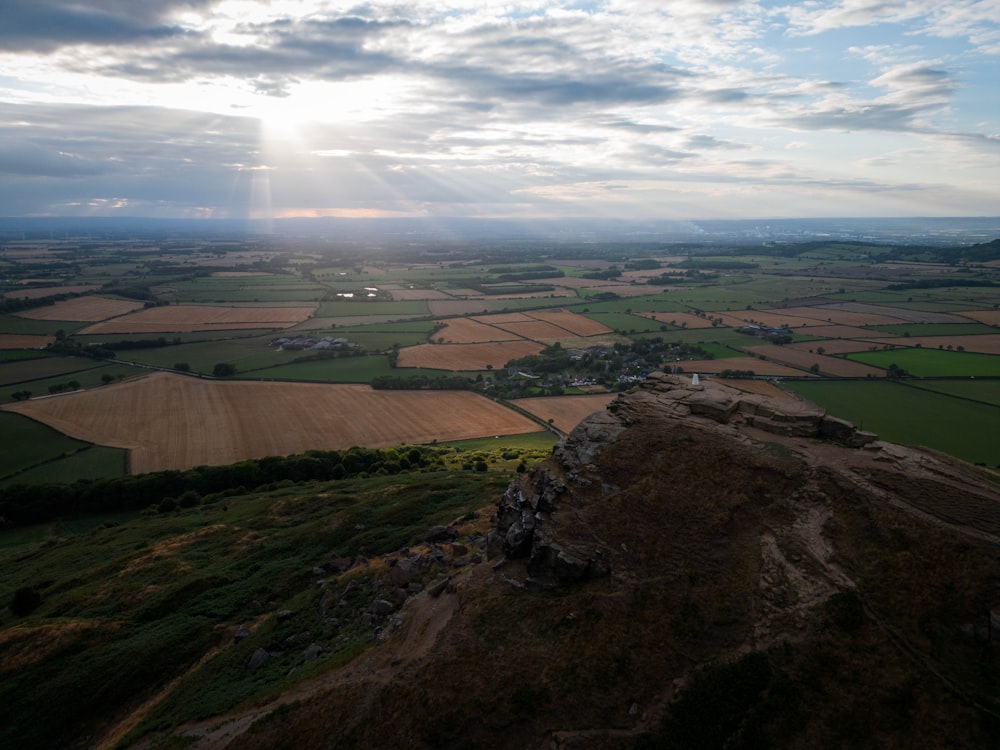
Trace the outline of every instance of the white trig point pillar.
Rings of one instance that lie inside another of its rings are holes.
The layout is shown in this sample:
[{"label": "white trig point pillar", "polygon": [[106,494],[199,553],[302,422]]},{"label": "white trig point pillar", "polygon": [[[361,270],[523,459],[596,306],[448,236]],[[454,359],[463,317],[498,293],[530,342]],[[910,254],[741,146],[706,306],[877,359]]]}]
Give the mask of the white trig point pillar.
[{"label": "white trig point pillar", "polygon": [[700,383],[699,374],[695,373],[692,377],[691,384],[692,386],[696,386],[700,385]]}]

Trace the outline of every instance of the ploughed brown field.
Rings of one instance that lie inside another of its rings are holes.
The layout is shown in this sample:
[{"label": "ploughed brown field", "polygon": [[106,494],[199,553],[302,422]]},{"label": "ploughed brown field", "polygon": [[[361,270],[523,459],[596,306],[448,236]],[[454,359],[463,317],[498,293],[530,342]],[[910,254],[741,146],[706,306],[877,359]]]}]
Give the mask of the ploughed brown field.
[{"label": "ploughed brown field", "polygon": [[551,420],[555,427],[564,432],[569,432],[581,421],[592,413],[604,410],[610,402],[618,396],[617,392],[591,395],[528,398],[513,400],[512,403],[532,414],[546,421]]},{"label": "ploughed brown field", "polygon": [[93,296],[86,296],[57,302],[53,305],[26,310],[16,314],[20,317],[39,320],[62,321],[100,321],[132,312],[145,306],[142,302]]},{"label": "ploughed brown field", "polygon": [[95,324],[78,333],[87,334],[171,333],[248,328],[287,328],[307,320],[314,311],[314,307],[235,307],[179,305],[152,308]]},{"label": "ploughed brown field", "polygon": [[313,449],[324,450],[345,449],[352,446],[381,447],[534,432],[540,427],[525,416],[477,394],[465,391],[376,391],[367,386],[275,383],[244,381],[211,381],[165,373],[157,373],[131,381],[94,390],[7,405],[5,409],[24,414],[78,439],[130,449],[132,473],[231,463],[250,458],[298,453]]}]

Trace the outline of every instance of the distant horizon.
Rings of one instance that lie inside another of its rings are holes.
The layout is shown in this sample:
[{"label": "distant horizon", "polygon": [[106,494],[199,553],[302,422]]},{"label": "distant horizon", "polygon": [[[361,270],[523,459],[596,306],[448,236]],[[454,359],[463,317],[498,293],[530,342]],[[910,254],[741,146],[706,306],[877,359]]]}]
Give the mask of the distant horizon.
[{"label": "distant horizon", "polygon": [[[54,240],[56,231],[81,239],[74,231],[96,233],[160,236],[164,232],[176,231],[196,235],[202,230],[221,236],[304,237],[358,241],[416,241],[459,242],[516,240],[641,243],[724,242],[743,244],[765,241],[805,242],[818,240],[942,245],[951,244],[975,244],[1000,238],[1000,215],[976,217],[837,217],[714,219],[628,219],[581,217],[526,220],[452,217],[362,218],[328,217],[276,219],[272,220],[117,216],[63,217],[0,217],[0,241],[15,241],[19,239]],[[106,238],[120,240],[123,236]]]}]

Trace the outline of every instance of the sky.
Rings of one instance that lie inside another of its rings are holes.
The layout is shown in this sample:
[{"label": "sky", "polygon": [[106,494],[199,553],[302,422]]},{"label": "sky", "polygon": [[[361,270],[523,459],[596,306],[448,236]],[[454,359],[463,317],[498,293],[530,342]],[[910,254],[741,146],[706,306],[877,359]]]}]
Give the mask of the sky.
[{"label": "sky", "polygon": [[332,0],[0,0],[0,215],[190,218],[401,217],[692,219],[907,216],[997,216],[1000,212],[1000,0],[613,0],[586,2],[464,0],[340,2]]}]

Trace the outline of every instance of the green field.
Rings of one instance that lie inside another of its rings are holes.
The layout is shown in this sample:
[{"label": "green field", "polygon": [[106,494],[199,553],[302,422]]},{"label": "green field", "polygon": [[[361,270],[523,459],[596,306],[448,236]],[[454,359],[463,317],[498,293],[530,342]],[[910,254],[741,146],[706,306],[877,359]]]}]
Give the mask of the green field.
[{"label": "green field", "polygon": [[968,399],[994,405],[1000,407],[1000,379],[964,379],[955,379],[931,381],[907,381],[907,385],[956,397]]},{"label": "green field", "polygon": [[401,318],[426,316],[430,314],[426,301],[369,301],[364,299],[352,300],[324,301],[316,313],[316,317],[345,317],[375,315],[384,315],[397,316]]},{"label": "green field", "polygon": [[269,346],[269,342],[280,334],[272,332],[265,336],[229,338],[224,340],[208,341],[155,348],[121,351],[116,354],[120,359],[156,367],[173,368],[175,363],[188,363],[193,371],[204,374],[211,374],[215,364],[222,362],[234,364],[239,372],[246,372],[289,362],[297,356],[302,356],[307,352],[283,352]]},{"label": "green field", "polygon": [[7,477],[30,467],[79,450],[90,444],[68,437],[40,423],[18,414],[0,411],[0,432],[4,437],[4,446],[0,454],[0,477]]},{"label": "green field", "polygon": [[58,356],[60,357],[46,357],[7,363],[0,369],[0,386],[4,387],[19,383],[64,375],[71,379],[81,379],[76,375],[84,371],[103,366],[103,361],[82,357]]},{"label": "green field", "polygon": [[67,333],[90,324],[89,323],[75,322],[35,320],[18,317],[14,315],[0,315],[0,333],[13,334],[48,335],[55,335],[57,331],[63,330]]},{"label": "green field", "polygon": [[97,366],[86,370],[68,373],[63,375],[34,380],[16,385],[11,385],[0,389],[0,403],[8,403],[13,401],[12,393],[29,391],[33,397],[48,396],[50,387],[62,385],[74,380],[78,382],[83,389],[105,386],[103,376],[107,375],[116,380],[148,373],[147,369],[137,368],[122,364],[104,364],[97,362]]},{"label": "green field", "polygon": [[894,363],[911,375],[921,377],[980,376],[1000,376],[1000,356],[996,355],[922,348],[907,348],[849,354],[846,358],[885,369]]},{"label": "green field", "polygon": [[126,472],[127,450],[97,446],[68,437],[42,424],[18,414],[0,412],[0,432],[4,437],[4,448],[0,453],[0,486],[22,483],[72,482],[78,479],[90,479],[123,476]]},{"label": "green field", "polygon": [[415,368],[391,368],[386,356],[376,355],[342,357],[282,365],[261,369],[247,375],[263,380],[280,379],[336,383],[368,383],[375,377],[386,376],[402,378],[415,377],[426,377],[437,378],[455,375],[451,372],[439,370]]},{"label": "green field", "polygon": [[664,323],[637,315],[633,315],[622,312],[596,312],[590,311],[586,316],[618,332],[625,333],[634,333],[661,332],[666,337],[670,331],[662,331],[663,328],[670,328]]},{"label": "green field", "polygon": [[83,479],[103,479],[123,476],[128,473],[128,450],[120,448],[93,445],[84,447],[76,452],[30,468],[0,481],[0,487],[21,484],[71,483]]},{"label": "green field", "polygon": [[785,381],[786,386],[827,409],[832,414],[850,421],[860,428],[875,432],[884,440],[911,445],[921,445],[939,450],[973,463],[984,463],[991,467],[1000,466],[1000,407],[995,408],[938,393],[913,388],[903,384],[882,381],[802,381]]},{"label": "green field", "polygon": [[53,356],[40,350],[21,349],[17,350],[0,350],[0,364],[29,360],[33,360],[49,358]]}]

